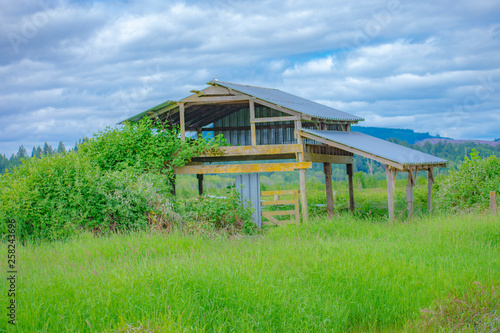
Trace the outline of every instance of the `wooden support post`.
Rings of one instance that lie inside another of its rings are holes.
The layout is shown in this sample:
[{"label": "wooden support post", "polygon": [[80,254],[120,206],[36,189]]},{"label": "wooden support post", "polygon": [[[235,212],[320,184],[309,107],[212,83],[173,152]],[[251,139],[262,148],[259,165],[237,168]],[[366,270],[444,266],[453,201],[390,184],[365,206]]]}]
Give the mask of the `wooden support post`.
[{"label": "wooden support post", "polygon": [[432,212],[432,187],[434,183],[434,180],[433,167],[429,167],[428,172],[428,193],[427,204],[429,213]]},{"label": "wooden support post", "polygon": [[412,217],[411,216],[413,212],[413,187],[415,184],[414,173],[413,169],[409,169],[408,172],[408,182],[406,192],[407,196],[408,210],[408,217]]},{"label": "wooden support post", "polygon": [[490,210],[493,215],[496,215],[497,213],[497,204],[496,191],[491,191],[490,194]]},{"label": "wooden support post", "polygon": [[[327,211],[329,216],[333,216],[333,198],[332,179],[331,177],[332,173],[331,164],[326,162],[324,163],[323,164],[323,168],[325,176],[326,192]],[[327,126],[326,123],[321,123],[321,130],[327,130]],[[325,144],[323,144],[323,146],[328,146]]]},{"label": "wooden support post", "polygon": [[181,140],[184,141],[185,141],[185,108],[184,103],[180,103],[179,106],[180,127],[181,135]]},{"label": "wooden support post", "polygon": [[[300,192],[302,211],[303,222],[308,222],[308,213],[307,198],[306,179],[305,175],[306,171],[305,169],[299,169],[300,183]],[[299,133],[302,126],[300,119],[295,121],[295,131],[297,135],[297,144],[301,145],[303,144],[303,140]],[[303,162],[304,158],[302,152],[297,154],[298,162]]]},{"label": "wooden support post", "polygon": [[171,180],[172,190],[171,188],[171,193],[174,197],[176,194],[176,175],[174,174]]},{"label": "wooden support post", "polygon": [[349,201],[350,211],[353,212],[355,207],[354,200],[353,180],[353,165],[351,164],[346,164],[346,171],[348,176],[349,190]]},{"label": "wooden support post", "polygon": [[202,174],[197,174],[198,184],[198,191],[200,196],[204,195],[203,194],[203,183],[204,175]]},{"label": "wooden support post", "polygon": [[385,165],[386,176],[387,182],[388,204],[388,206],[389,218],[390,222],[393,222],[394,216],[394,205],[393,184],[393,179],[394,175],[393,171],[391,167],[387,165]]},{"label": "wooden support post", "polygon": [[255,108],[254,101],[251,99],[249,102],[250,115],[251,137],[251,144],[252,146],[256,146],[257,145],[256,140],[256,127],[254,122],[253,121],[254,117],[255,119]]},{"label": "wooden support post", "polygon": [[197,137],[196,137],[198,140],[203,138],[202,131],[201,127],[200,129],[199,127],[197,130]]},{"label": "wooden support post", "polygon": [[326,191],[327,211],[329,216],[333,215],[333,199],[332,178],[332,171],[331,164],[329,163],[323,163],[325,178],[326,187]]}]

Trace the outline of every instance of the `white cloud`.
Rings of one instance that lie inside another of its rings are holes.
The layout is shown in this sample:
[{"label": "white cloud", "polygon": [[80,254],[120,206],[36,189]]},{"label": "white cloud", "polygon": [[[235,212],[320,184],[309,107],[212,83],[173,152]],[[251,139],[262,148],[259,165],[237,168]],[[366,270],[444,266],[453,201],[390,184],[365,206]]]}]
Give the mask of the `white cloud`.
[{"label": "white cloud", "polygon": [[[299,0],[277,1],[217,0],[213,2],[187,1],[166,2],[157,0],[118,2],[63,2],[44,0],[52,6],[45,24],[38,24],[36,33],[27,39],[23,34],[36,14],[45,12],[38,1],[8,2],[1,1],[0,17],[0,153],[10,154],[16,151],[19,145],[63,141],[70,146],[82,136],[102,129],[167,99],[179,99],[188,95],[190,89],[200,89],[215,76],[223,80],[278,88],[366,118],[365,126],[408,127],[426,132],[436,130],[436,118],[442,136],[498,138],[500,89],[499,30],[500,3],[490,0],[423,2],[408,1],[363,1],[353,4],[341,1]],[[26,39],[15,52],[8,37],[11,32]],[[492,77],[484,90],[480,79]],[[478,88],[483,98],[474,101]],[[462,111],[450,112],[455,107]]]}]

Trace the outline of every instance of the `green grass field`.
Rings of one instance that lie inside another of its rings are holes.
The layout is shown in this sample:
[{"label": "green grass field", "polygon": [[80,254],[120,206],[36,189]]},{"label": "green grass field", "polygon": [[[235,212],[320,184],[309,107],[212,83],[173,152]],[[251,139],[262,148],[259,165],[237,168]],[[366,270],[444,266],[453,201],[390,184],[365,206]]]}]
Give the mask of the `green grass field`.
[{"label": "green grass field", "polygon": [[[96,238],[88,234],[74,240],[49,244],[18,246],[17,327],[9,327],[5,314],[0,326],[0,331],[25,332],[311,332],[413,331],[430,322],[420,310],[441,306],[454,295],[461,295],[474,289],[478,282],[486,288],[500,285],[500,219],[489,216],[472,215],[448,217],[417,218],[405,223],[370,222],[345,215],[332,219],[316,219],[307,224],[286,226],[268,230],[257,236],[214,239],[176,234],[145,233]],[[487,299],[473,298],[478,305],[487,304],[483,315],[492,327],[500,322],[500,304],[497,293]],[[6,280],[2,279],[2,304],[6,304],[7,287]],[[438,326],[434,325],[419,329],[423,331],[436,331]],[[4,259],[2,269],[8,271]]]}]

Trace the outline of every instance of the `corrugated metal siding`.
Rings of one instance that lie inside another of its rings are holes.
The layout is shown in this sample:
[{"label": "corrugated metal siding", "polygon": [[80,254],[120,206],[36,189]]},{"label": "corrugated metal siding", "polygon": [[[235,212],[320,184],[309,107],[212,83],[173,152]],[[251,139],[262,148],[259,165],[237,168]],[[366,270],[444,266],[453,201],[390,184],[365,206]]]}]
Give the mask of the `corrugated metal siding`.
[{"label": "corrugated metal siding", "polygon": [[248,174],[242,174],[236,176],[236,187],[240,192],[243,197],[250,202],[254,209],[254,212],[252,216],[254,222],[260,229],[261,225],[261,212],[260,179],[260,173],[250,173]]},{"label": "corrugated metal siding", "polygon": [[[294,128],[258,129],[259,123],[256,130],[256,140],[258,145],[285,144],[291,144],[296,143],[296,139],[294,137]],[[238,111],[215,122],[214,123],[213,127],[233,127],[250,126],[250,117],[249,108],[243,108]],[[251,141],[250,130],[233,130],[229,131],[214,131],[214,135],[222,134],[231,145],[242,145],[240,146],[251,145]],[[283,112],[266,107],[257,106],[255,109],[256,118],[269,117],[287,116]],[[288,124],[293,125],[293,121],[282,121],[284,122],[261,123],[262,125],[283,124]]]},{"label": "corrugated metal siding", "polygon": [[[294,137],[294,127],[288,128],[264,129],[259,129],[257,123],[256,136],[257,145],[288,144],[294,144],[298,142]],[[249,108],[243,108],[213,123],[213,127],[233,127],[250,126],[250,117]],[[222,134],[231,145],[239,146],[251,145],[250,129],[246,130],[213,131],[215,135]],[[255,114],[257,118],[287,116],[284,112],[267,107],[257,106],[255,109]],[[342,130],[342,125],[338,124],[328,124],[327,129],[331,131],[338,131]],[[261,123],[262,125],[285,124],[293,126],[293,121],[284,121],[282,122],[271,122]],[[303,122],[302,128],[315,129],[316,127],[314,123]],[[304,143],[308,144],[321,145],[318,141],[305,138]]]}]

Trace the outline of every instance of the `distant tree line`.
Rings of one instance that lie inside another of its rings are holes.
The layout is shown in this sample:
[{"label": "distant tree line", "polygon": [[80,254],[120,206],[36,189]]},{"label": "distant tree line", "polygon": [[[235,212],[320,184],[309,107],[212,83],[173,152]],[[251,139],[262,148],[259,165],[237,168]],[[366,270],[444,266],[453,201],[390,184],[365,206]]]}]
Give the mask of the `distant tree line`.
[{"label": "distant tree line", "polygon": [[43,148],[39,145],[37,148],[33,147],[31,154],[29,154],[25,147],[22,144],[19,148],[17,154],[12,154],[9,159],[6,155],[0,154],[0,174],[4,174],[6,170],[13,168],[20,165],[23,160],[30,158],[41,158],[45,156],[51,156],[55,154],[64,154],[68,153],[72,151],[77,151],[79,145],[89,140],[85,137],[76,142],[74,148],[67,150],[63,142],[60,141],[57,148],[55,149],[45,141]]}]

